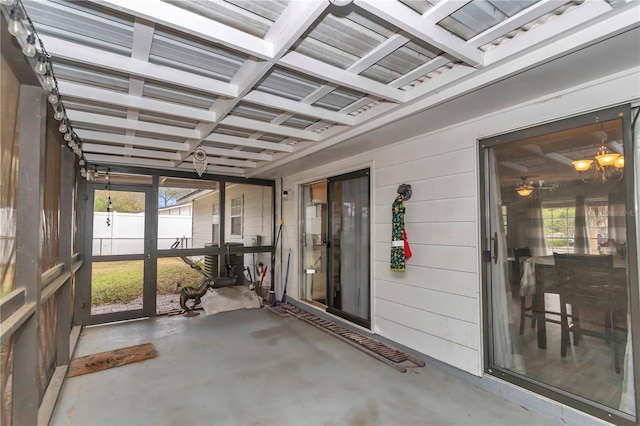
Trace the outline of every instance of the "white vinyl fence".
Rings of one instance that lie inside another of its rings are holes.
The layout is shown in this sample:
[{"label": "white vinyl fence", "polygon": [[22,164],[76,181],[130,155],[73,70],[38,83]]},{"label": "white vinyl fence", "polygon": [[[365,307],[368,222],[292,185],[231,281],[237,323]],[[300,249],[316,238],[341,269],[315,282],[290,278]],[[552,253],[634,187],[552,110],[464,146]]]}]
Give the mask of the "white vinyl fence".
[{"label": "white vinyl fence", "polygon": [[[145,217],[144,213],[95,212],[93,222],[93,256],[132,254],[144,254],[144,223]],[[158,249],[169,249],[173,244],[177,244],[179,248],[190,248],[192,240],[192,215],[158,215]],[[107,226],[107,218],[111,223]]]}]

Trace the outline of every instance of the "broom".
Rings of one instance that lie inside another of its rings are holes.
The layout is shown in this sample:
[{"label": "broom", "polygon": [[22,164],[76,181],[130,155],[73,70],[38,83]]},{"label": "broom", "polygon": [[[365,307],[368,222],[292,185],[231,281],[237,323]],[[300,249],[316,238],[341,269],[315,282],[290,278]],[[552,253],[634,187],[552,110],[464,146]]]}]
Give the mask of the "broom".
[{"label": "broom", "polygon": [[287,266],[286,271],[285,282],[284,286],[282,299],[281,301],[282,303],[286,303],[286,295],[288,280],[289,269],[291,253],[291,249],[289,249],[287,261]]}]

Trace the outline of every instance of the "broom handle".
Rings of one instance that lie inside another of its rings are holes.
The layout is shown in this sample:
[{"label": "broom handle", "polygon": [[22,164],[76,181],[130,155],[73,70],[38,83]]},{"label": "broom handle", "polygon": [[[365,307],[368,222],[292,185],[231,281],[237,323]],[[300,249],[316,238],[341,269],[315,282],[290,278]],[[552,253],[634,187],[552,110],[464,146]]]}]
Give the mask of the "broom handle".
[{"label": "broom handle", "polygon": [[289,249],[288,255],[286,272],[285,279],[284,287],[283,292],[282,303],[285,303],[286,301],[286,293],[288,280],[290,261],[291,253],[291,249]]}]

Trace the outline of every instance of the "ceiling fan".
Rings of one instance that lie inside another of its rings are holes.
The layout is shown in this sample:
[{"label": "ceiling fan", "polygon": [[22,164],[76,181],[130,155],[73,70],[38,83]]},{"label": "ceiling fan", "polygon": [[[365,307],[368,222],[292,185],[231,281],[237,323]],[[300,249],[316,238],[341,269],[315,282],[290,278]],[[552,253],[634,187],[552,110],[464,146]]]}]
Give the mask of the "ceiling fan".
[{"label": "ceiling fan", "polygon": [[516,188],[516,192],[523,197],[527,197],[531,195],[534,190],[552,190],[556,189],[559,185],[555,184],[546,184],[544,180],[539,180],[535,182],[531,180],[527,182],[527,176],[522,176],[520,184]]}]

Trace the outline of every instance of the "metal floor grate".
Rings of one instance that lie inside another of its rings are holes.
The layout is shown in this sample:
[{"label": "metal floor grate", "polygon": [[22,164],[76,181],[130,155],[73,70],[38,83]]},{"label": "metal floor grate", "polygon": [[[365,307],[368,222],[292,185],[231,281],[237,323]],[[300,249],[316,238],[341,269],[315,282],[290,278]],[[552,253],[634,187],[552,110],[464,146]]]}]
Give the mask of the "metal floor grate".
[{"label": "metal floor grate", "polygon": [[319,317],[290,304],[285,304],[272,311],[286,313],[306,322],[342,340],[356,348],[381,361],[401,372],[406,372],[408,368],[423,367],[426,363],[422,360],[387,344],[381,342],[339,325],[336,323]]}]

